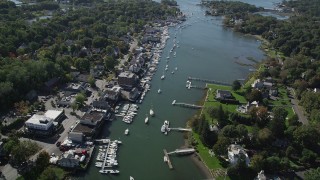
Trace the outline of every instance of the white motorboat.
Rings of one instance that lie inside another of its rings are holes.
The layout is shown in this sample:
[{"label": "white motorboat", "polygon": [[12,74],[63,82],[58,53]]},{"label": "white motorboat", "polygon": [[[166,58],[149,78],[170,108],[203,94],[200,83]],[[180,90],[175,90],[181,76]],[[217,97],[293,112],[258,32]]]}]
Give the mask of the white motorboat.
[{"label": "white motorboat", "polygon": [[130,175],[130,180],[134,180],[135,179],[131,176]]},{"label": "white motorboat", "polygon": [[176,72],[178,69],[176,66],[175,68]]},{"label": "white motorboat", "polygon": [[117,174],[121,172],[118,170],[111,170],[110,173],[113,174]]},{"label": "white motorboat", "polygon": [[124,133],[126,135],[130,134],[129,133],[129,129],[127,128]]},{"label": "white motorboat", "polygon": [[158,92],[159,95],[161,93],[161,89],[158,89],[157,93]]},{"label": "white motorboat", "polygon": [[161,78],[161,80],[165,79],[165,75],[162,75]]},{"label": "white motorboat", "polygon": [[150,116],[154,116],[155,114],[153,110],[152,111],[152,107],[149,112]]},{"label": "white motorboat", "polygon": [[167,60],[168,59],[171,57],[167,56]]},{"label": "white motorboat", "polygon": [[145,119],[145,124],[147,124],[149,120],[148,117],[148,115]]},{"label": "white motorboat", "polygon": [[161,128],[161,132],[164,132],[162,133],[166,132],[166,128],[165,125],[162,125]]},{"label": "white motorboat", "polygon": [[168,67],[166,67],[165,70],[166,72],[168,69]]},{"label": "white motorboat", "polygon": [[174,71],[172,71],[171,74],[174,74]]}]

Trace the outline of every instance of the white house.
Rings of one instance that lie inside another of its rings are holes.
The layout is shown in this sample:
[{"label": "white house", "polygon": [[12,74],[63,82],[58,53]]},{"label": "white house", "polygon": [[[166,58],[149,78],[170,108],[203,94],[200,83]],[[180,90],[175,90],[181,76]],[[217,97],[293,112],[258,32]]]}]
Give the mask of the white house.
[{"label": "white house", "polygon": [[229,162],[233,165],[237,163],[238,163],[238,161],[241,155],[244,155],[246,164],[248,166],[250,162],[250,160],[247,154],[243,148],[239,145],[235,144],[231,144],[228,148],[228,156]]}]

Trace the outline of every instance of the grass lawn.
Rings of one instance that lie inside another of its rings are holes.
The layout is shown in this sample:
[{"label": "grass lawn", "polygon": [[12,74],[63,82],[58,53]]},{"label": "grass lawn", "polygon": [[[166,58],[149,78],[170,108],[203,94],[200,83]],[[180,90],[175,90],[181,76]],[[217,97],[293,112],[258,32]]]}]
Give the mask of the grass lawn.
[{"label": "grass lawn", "polygon": [[278,99],[275,101],[271,100],[269,101],[271,105],[276,106],[281,106],[279,107],[283,106],[288,113],[288,118],[292,117],[294,114],[290,100],[288,96],[288,93],[285,87],[282,86],[278,88],[279,93],[278,95]]},{"label": "grass lawn", "polygon": [[[225,169],[221,164],[219,160],[216,156],[211,156],[209,153],[209,148],[203,145],[200,139],[199,140],[199,135],[193,132],[193,138],[198,142],[198,146],[197,144],[196,148],[198,152],[198,153],[209,169],[212,171],[219,169]],[[224,177],[216,177],[216,179],[223,179],[226,177],[222,176]],[[230,179],[227,175],[226,179]]]}]

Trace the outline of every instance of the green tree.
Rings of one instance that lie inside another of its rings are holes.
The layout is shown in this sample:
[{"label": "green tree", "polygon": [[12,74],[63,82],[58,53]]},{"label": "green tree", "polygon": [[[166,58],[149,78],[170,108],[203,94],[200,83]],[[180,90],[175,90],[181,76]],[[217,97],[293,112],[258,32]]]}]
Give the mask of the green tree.
[{"label": "green tree", "polygon": [[270,121],[269,126],[270,129],[275,137],[281,137],[283,135],[286,128],[285,121],[288,114],[286,110],[284,108],[280,107],[275,107],[273,110],[274,118]]},{"label": "green tree", "polygon": [[95,85],[96,81],[95,79],[91,74],[88,79],[88,83],[89,83],[91,87],[96,87],[96,83]]},{"label": "green tree", "polygon": [[43,170],[49,166],[50,155],[45,151],[41,151],[43,152],[40,152],[36,160],[36,167],[38,171],[38,172],[42,172]]},{"label": "green tree", "polygon": [[241,88],[241,84],[238,80],[234,80],[236,81],[233,81],[232,86],[232,90],[236,91],[240,89]]},{"label": "green tree", "polygon": [[231,143],[230,139],[226,137],[222,136],[220,136],[219,135],[218,140],[214,146],[213,147],[214,152],[219,155],[226,155],[227,153],[227,149]]},{"label": "green tree", "polygon": [[259,154],[255,154],[251,159],[251,162],[250,163],[252,168],[257,172],[258,172],[264,169],[264,158],[263,156]]},{"label": "green tree", "polygon": [[314,169],[308,170],[305,174],[305,180],[319,180],[320,178],[320,167],[316,168],[318,169]]},{"label": "green tree", "polygon": [[83,105],[85,100],[86,100],[86,96],[82,93],[78,93],[75,98],[76,103],[80,106],[82,106]]},{"label": "green tree", "polygon": [[274,138],[271,131],[267,128],[262,128],[264,129],[259,130],[257,140],[262,146],[267,147],[271,144],[274,139]]}]

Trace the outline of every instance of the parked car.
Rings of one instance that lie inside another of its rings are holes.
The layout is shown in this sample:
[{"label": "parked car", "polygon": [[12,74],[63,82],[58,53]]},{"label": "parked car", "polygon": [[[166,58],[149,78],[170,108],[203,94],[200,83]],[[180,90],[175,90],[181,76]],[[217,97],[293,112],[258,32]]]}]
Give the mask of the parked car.
[{"label": "parked car", "polygon": [[56,144],[57,147],[60,147],[61,143],[61,141],[58,141]]}]

